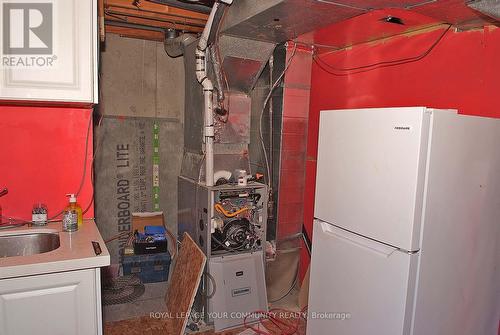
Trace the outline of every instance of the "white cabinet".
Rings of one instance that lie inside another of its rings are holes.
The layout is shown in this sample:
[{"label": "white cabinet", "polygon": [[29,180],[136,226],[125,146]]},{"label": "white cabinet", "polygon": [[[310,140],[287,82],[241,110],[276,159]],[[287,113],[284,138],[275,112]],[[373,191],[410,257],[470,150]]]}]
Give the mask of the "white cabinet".
[{"label": "white cabinet", "polygon": [[98,53],[97,30],[97,0],[35,0],[27,2],[10,1],[0,6],[0,17],[6,18],[1,26],[4,33],[0,34],[2,58],[0,65],[0,99],[10,101],[42,101],[78,103],[90,104],[98,102],[97,83],[97,57]]},{"label": "white cabinet", "polygon": [[34,334],[41,335],[89,335],[102,334],[102,323],[100,289],[100,268],[90,269],[0,280],[0,335],[30,335]]}]

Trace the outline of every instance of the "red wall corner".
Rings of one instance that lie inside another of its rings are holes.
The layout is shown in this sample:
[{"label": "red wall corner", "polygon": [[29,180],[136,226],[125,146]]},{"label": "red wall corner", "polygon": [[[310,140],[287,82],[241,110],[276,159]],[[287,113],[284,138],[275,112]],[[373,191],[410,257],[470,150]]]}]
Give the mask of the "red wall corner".
[{"label": "red wall corner", "polygon": [[[0,199],[0,204],[3,210],[3,216],[17,218],[31,221],[31,213],[34,202],[41,202],[47,205],[50,217],[55,215],[65,207],[68,201],[65,194],[77,191],[82,177],[85,152],[86,135],[93,109],[4,106],[0,106],[0,188],[7,187],[10,192]],[[93,148],[92,125],[89,133],[85,181],[78,200],[83,209],[88,206],[92,198],[92,190],[91,175]],[[93,205],[84,217],[94,217]]]},{"label": "red wall corner", "polygon": [[[316,173],[317,144],[319,123],[319,114],[320,110],[354,108],[420,106],[458,109],[461,114],[500,118],[500,107],[498,79],[500,74],[500,29],[492,26],[484,29],[457,33],[450,30],[437,46],[424,58],[418,61],[390,67],[380,68],[360,73],[340,76],[329,74],[314,62],[312,68],[310,106],[309,115],[306,178],[306,193],[304,205],[304,223],[311,238],[314,207],[314,189]],[[320,55],[323,61],[336,67],[357,67],[377,62],[395,60],[418,55],[427,50],[442,32],[438,30],[411,36],[401,36],[379,43],[362,44],[352,48]],[[321,33],[335,35],[334,26],[330,29],[323,29]],[[303,265],[307,265],[309,259],[302,259]]]}]

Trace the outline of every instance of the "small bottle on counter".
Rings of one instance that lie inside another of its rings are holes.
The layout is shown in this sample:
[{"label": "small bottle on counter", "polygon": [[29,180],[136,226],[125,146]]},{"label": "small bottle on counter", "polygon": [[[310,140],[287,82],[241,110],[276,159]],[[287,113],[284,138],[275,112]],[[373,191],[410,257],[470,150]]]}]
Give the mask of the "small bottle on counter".
[{"label": "small bottle on counter", "polygon": [[42,203],[37,203],[33,205],[32,216],[32,224],[35,225],[40,226],[47,225],[48,221],[48,210],[46,205]]},{"label": "small bottle on counter", "polygon": [[77,231],[79,227],[83,223],[82,210],[78,204],[76,200],[76,196],[73,194],[66,194],[69,198],[69,205],[64,209],[62,223],[63,231],[70,232]]}]

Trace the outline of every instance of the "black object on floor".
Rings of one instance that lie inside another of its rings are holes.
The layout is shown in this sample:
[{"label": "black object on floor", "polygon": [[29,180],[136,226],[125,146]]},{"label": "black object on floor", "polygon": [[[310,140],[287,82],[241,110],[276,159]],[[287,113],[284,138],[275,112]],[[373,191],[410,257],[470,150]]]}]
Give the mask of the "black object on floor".
[{"label": "black object on floor", "polygon": [[103,305],[113,305],[127,303],[134,301],[144,294],[145,290],[145,287],[141,280],[138,276],[134,275],[128,275],[114,279],[109,282],[104,284],[102,293],[102,297]]}]

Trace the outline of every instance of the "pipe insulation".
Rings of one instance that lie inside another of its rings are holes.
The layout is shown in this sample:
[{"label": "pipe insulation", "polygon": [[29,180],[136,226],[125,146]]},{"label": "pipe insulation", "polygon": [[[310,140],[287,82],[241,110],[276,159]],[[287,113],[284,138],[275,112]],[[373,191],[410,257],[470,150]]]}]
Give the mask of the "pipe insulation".
[{"label": "pipe insulation", "polygon": [[213,7],[207,20],[206,25],[199,40],[195,55],[196,69],[196,75],[197,81],[203,86],[204,102],[204,126],[205,148],[205,177],[207,186],[214,186],[214,131],[213,108],[213,93],[214,87],[212,81],[207,77],[206,62],[207,61],[206,54],[212,30],[214,25],[218,25],[220,23],[214,18],[219,17],[218,10],[223,10],[223,6],[232,4],[232,0],[221,0],[220,2],[216,2]]},{"label": "pipe insulation", "polygon": [[221,65],[218,58],[217,51],[216,47],[212,46],[210,49],[210,57],[212,61],[216,79],[217,94],[217,98],[220,104],[225,98],[224,93],[224,89],[222,75],[222,70]]}]

